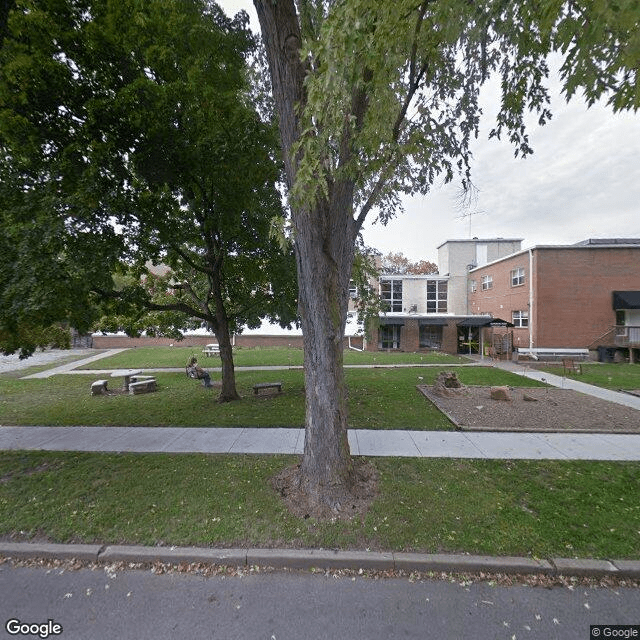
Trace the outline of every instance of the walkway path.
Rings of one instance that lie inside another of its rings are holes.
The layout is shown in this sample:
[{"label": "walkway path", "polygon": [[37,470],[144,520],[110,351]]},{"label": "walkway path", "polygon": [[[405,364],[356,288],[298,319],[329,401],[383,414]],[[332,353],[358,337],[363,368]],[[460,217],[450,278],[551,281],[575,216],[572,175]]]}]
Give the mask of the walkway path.
[{"label": "walkway path", "polygon": [[552,386],[564,389],[571,389],[587,395],[640,410],[640,397],[635,396],[621,392],[615,391],[592,385],[570,378],[530,368],[526,365],[505,361],[496,361],[493,366],[527,378],[544,382]]},{"label": "walkway path", "polygon": [[[352,454],[366,456],[387,456],[431,458],[529,459],[640,461],[640,434],[609,434],[517,433],[388,430],[350,430],[348,435]],[[63,451],[191,453],[254,454],[302,454],[304,445],[304,429],[286,428],[246,428],[106,427],[24,427],[0,427],[0,450],[40,450]]]},{"label": "walkway path", "polygon": [[[462,432],[391,430],[349,430],[349,441],[353,455],[379,456],[505,459],[549,459],[640,460],[640,434]],[[287,428],[256,428],[88,427],[47,427],[41,426],[19,427],[0,427],[0,450],[18,449],[116,452],[301,454],[304,446],[304,429]],[[640,398],[590,385],[509,362],[496,362],[494,366],[528,378],[539,380],[561,388],[568,388],[640,410]],[[123,349],[113,349],[27,376],[27,378],[44,378],[58,374],[105,374],[111,370],[81,370],[77,368],[118,353]],[[286,366],[261,368],[290,369]]]}]

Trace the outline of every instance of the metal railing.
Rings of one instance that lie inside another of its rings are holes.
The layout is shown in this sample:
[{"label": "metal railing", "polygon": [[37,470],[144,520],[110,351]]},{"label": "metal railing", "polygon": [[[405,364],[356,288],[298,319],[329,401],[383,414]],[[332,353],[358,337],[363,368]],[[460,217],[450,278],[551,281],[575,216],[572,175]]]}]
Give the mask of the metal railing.
[{"label": "metal railing", "polygon": [[633,326],[615,325],[615,342],[616,346],[640,346],[640,326]]}]

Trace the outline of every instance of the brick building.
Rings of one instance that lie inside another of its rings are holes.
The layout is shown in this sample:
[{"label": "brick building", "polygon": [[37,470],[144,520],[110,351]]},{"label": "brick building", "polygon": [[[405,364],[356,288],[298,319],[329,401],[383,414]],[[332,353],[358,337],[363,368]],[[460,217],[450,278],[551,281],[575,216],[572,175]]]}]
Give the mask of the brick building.
[{"label": "brick building", "polygon": [[590,239],[572,246],[534,246],[469,270],[469,309],[472,314],[488,314],[513,322],[513,346],[522,349],[596,349],[600,347],[640,348],[640,239],[623,239],[599,240]]},{"label": "brick building", "polygon": [[378,290],[385,310],[370,329],[366,347],[369,351],[384,350],[415,351],[439,350],[450,353],[477,353],[480,348],[480,327],[490,322],[492,318],[488,314],[477,315],[469,310],[468,275],[470,269],[513,253],[521,248],[522,239],[485,239],[474,238],[469,240],[449,240],[438,247],[439,273],[427,275],[405,275],[381,274],[375,286]]}]

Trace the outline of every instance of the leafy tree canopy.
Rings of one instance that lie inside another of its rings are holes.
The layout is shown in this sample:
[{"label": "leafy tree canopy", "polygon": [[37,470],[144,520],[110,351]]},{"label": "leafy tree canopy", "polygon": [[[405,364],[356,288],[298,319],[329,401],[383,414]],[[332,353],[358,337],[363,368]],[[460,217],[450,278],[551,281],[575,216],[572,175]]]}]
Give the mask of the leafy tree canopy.
[{"label": "leafy tree canopy", "polygon": [[426,260],[422,260],[414,262],[405,256],[400,252],[395,253],[390,253],[382,257],[381,262],[380,272],[386,274],[428,275],[438,273],[438,268],[436,264]]},{"label": "leafy tree canopy", "polygon": [[478,133],[480,88],[491,75],[500,75],[503,102],[491,136],[506,136],[513,143],[516,156],[533,153],[525,127],[525,114],[535,112],[541,125],[550,118],[548,89],[549,69],[547,59],[553,51],[562,55],[560,77],[567,100],[582,91],[589,105],[603,97],[615,111],[640,108],[640,6],[636,0],[606,1],[527,0],[523,2],[447,0],[372,2],[368,0],[321,1],[300,0],[301,53],[306,69],[304,108],[299,138],[293,149],[299,159],[292,196],[301,201],[325,197],[336,180],[351,180],[355,183],[354,216],[359,227],[373,207],[384,222],[400,208],[399,194],[426,193],[437,178],[450,181],[457,177],[468,187],[471,162],[469,143]]},{"label": "leafy tree canopy", "polygon": [[[256,47],[244,13],[231,20],[215,4],[199,0],[136,2],[132,0],[17,0],[7,20],[7,34],[1,51],[0,98],[0,214],[9,233],[2,240],[9,250],[2,255],[11,276],[3,282],[0,328],[15,335],[21,323],[47,324],[63,320],[85,331],[101,311],[91,301],[109,300],[108,312],[119,313],[133,332],[144,323],[161,330],[197,318],[215,331],[237,331],[244,323],[254,327],[265,314],[289,324],[295,317],[295,281],[291,254],[283,254],[269,235],[271,219],[282,214],[275,129],[255,109],[245,60]],[[167,264],[172,270],[164,292],[141,285],[148,261]],[[167,322],[142,321],[142,309],[173,313]],[[124,275],[115,282],[113,276],[117,271]]]}]

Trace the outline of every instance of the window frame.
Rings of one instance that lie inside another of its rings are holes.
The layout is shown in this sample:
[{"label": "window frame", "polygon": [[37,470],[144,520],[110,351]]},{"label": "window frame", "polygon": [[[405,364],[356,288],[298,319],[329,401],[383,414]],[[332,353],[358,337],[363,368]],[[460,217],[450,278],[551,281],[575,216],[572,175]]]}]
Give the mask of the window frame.
[{"label": "window frame", "polygon": [[379,331],[378,348],[382,350],[400,350],[401,348],[402,325],[394,324],[380,324]]},{"label": "window frame", "polygon": [[493,276],[491,275],[484,275],[482,276],[481,277],[481,285],[482,291],[486,291],[492,289],[493,287]]},{"label": "window frame", "polygon": [[510,275],[511,287],[516,287],[524,285],[526,280],[525,267],[516,267],[510,271]]},{"label": "window frame", "polygon": [[[426,314],[446,314],[448,311],[448,279],[433,279],[426,282]],[[435,287],[435,291],[429,291],[430,286]],[[432,295],[430,298],[430,292]]]},{"label": "window frame", "polygon": [[444,329],[442,325],[424,324],[419,325],[419,348],[427,348],[437,350],[441,350],[442,346]]},{"label": "window frame", "polygon": [[[380,297],[383,303],[387,303],[389,307],[388,311],[393,312],[403,312],[403,302],[402,298],[403,294],[403,286],[401,278],[385,278],[380,280],[379,284],[380,288]],[[389,286],[389,298],[385,297],[385,293],[383,289],[384,284]],[[399,285],[399,298],[397,297],[398,293],[397,289],[397,285]]]},{"label": "window frame", "polygon": [[513,310],[512,313],[512,321],[514,325],[514,328],[529,328],[529,314],[528,310]]}]

